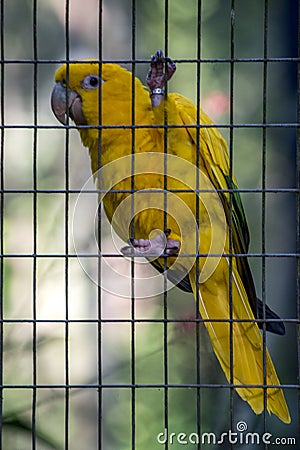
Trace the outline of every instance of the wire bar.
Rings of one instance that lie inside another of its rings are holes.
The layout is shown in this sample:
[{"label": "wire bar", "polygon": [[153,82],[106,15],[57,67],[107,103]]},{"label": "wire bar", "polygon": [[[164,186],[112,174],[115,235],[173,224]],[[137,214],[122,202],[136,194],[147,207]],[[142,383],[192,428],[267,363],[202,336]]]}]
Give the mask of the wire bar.
[{"label": "wire bar", "polygon": [[[4,253],[4,201],[5,197],[4,190],[5,186],[4,181],[4,153],[5,131],[4,124],[5,120],[4,97],[5,92],[4,83],[5,66],[3,62],[5,54],[4,53],[4,5],[2,1],[0,4],[0,51],[1,55],[0,90],[0,95],[1,99],[0,103],[1,125],[1,140],[0,147],[1,145],[0,166],[0,186],[1,190],[0,195],[0,250],[2,256]],[[3,321],[4,317],[4,309],[3,302],[1,299],[0,304],[0,450],[3,448],[3,425],[2,427],[3,420],[3,371],[4,367],[3,363],[4,357],[3,351],[4,331],[4,325]],[[0,296],[3,300],[4,292],[4,258],[1,256],[0,263]]]}]

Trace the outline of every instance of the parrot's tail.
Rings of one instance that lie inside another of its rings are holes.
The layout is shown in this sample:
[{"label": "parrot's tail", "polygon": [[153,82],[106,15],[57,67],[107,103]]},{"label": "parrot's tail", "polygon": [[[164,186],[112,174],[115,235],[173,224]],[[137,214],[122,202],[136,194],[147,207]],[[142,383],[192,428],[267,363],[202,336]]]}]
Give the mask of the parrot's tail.
[{"label": "parrot's tail", "polygon": [[[257,415],[264,410],[264,389],[266,389],[266,403],[268,412],[277,415],[284,423],[290,423],[290,416],[283,392],[280,387],[257,387],[267,385],[276,386],[280,384],[272,361],[267,348],[265,354],[265,376],[264,372],[263,339],[251,310],[244,287],[234,263],[232,277],[232,310],[230,315],[229,286],[229,266],[227,258],[222,258],[213,276],[200,286],[199,293],[200,313],[205,322],[214,350],[228,381],[232,381],[236,390],[243,400],[247,401]],[[190,273],[190,280],[195,296],[196,288],[195,277],[196,271],[195,266]],[[232,358],[233,364],[230,363],[230,349],[232,345]]]}]

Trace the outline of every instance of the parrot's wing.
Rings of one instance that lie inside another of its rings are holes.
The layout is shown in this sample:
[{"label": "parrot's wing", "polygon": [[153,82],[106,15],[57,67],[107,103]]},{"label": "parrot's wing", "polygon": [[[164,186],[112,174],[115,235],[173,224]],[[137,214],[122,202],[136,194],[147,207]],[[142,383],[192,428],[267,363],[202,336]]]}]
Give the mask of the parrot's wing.
[{"label": "parrot's wing", "polygon": [[[197,110],[193,102],[189,99],[179,94],[170,94],[176,105],[178,113],[181,119],[183,124],[187,126],[187,131],[191,139],[195,145],[199,142],[202,159],[210,179],[214,186],[218,191],[228,223],[232,223],[232,231],[233,253],[243,254],[247,255],[250,240],[249,231],[245,214],[241,199],[234,176],[230,174],[230,164],[228,151],[226,143],[224,139],[209,117],[201,110],[200,113],[200,126],[199,136],[197,136],[197,129],[195,125],[197,122]],[[237,268],[245,288],[251,308],[256,318],[263,319],[263,309],[262,302],[257,297],[254,282],[247,258],[242,256],[236,258]],[[285,331],[283,322],[266,322],[266,330],[283,335]],[[278,320],[278,316],[266,306],[266,319],[274,318]],[[190,129],[187,125],[193,125]]]},{"label": "parrot's wing", "polygon": [[[200,115],[200,125],[199,142],[203,156],[203,161],[210,178],[215,188],[223,190],[225,192],[218,192],[226,213],[228,220],[230,213],[230,209],[232,209],[233,234],[235,252],[243,253],[247,253],[249,246],[249,231],[244,210],[241,199],[234,176],[230,176],[230,165],[228,152],[226,143],[224,139],[209,117],[201,110]],[[174,100],[179,114],[183,124],[187,126],[187,131],[191,139],[196,146],[197,143],[197,128],[194,127],[197,122],[197,112],[194,103],[190,100],[178,94],[170,94]],[[232,194],[232,206],[230,206],[230,191]],[[194,126],[188,129],[188,125]],[[208,125],[207,129],[204,125]]]},{"label": "parrot's wing", "polygon": [[[214,186],[218,191],[219,196],[224,208],[228,223],[232,222],[232,235],[234,252],[244,254],[248,253],[249,243],[249,231],[241,199],[234,176],[230,176],[230,165],[228,152],[226,143],[222,136],[209,117],[201,110],[200,115],[200,126],[199,137],[197,137],[197,129],[195,125],[197,122],[197,111],[194,103],[190,100],[178,94],[170,94],[175,102],[178,112],[183,124],[187,126],[187,131],[191,139],[196,146],[199,140],[202,159],[210,179]],[[246,258],[237,258],[240,273],[243,280],[247,274],[251,281],[252,279],[251,273]],[[251,300],[252,307],[256,309],[256,296],[253,281],[247,287],[247,291]],[[188,125],[194,125],[189,129]],[[232,194],[230,199],[230,191]]]}]

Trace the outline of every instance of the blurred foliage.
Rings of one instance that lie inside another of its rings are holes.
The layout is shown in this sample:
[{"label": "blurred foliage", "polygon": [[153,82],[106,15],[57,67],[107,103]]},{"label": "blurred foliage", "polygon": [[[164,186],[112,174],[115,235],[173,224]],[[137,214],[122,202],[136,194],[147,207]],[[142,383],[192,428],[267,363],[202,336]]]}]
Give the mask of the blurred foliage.
[{"label": "blurred foliage", "polygon": [[[223,433],[230,428],[230,389],[176,387],[166,390],[152,386],[167,381],[176,385],[196,384],[199,377],[202,383],[222,384],[226,381],[216,361],[204,328],[176,322],[165,327],[160,323],[141,322],[135,326],[135,382],[143,386],[133,390],[121,386],[132,382],[132,332],[130,324],[107,322],[98,328],[97,288],[84,273],[78,261],[70,257],[67,268],[62,254],[72,249],[72,213],[77,196],[70,193],[68,215],[64,193],[40,193],[36,195],[37,215],[34,219],[34,202],[31,192],[18,193],[13,191],[33,189],[34,174],[39,190],[80,189],[90,174],[88,153],[82,149],[76,130],[70,131],[70,154],[66,148],[66,135],[63,129],[38,129],[36,137],[33,130],[21,127],[4,129],[4,187],[12,192],[4,194],[4,249],[7,254],[22,255],[4,259],[3,306],[4,310],[3,383],[15,387],[3,390],[3,449],[8,450],[31,449],[32,409],[35,413],[35,436],[38,450],[63,449],[67,437],[71,449],[97,448],[98,432],[98,395],[103,394],[103,447],[107,450],[127,450],[131,448],[133,403],[136,417],[135,437],[137,449],[163,448],[156,441],[157,434],[164,431],[164,401],[168,397],[169,432],[197,432],[197,407],[201,420],[201,432]],[[200,30],[200,93],[197,92],[197,66],[191,62],[180,62],[170,88],[196,100],[199,93],[201,105],[215,119],[229,143],[229,129],[221,126],[230,123],[230,63],[218,61],[231,56],[231,22],[234,18],[234,57],[261,59],[264,55],[264,2],[236,0],[234,17],[231,12],[231,1],[203,0],[201,4],[201,22],[199,27],[197,1],[170,0],[167,31],[165,25],[165,1],[136,1],[136,23],[132,24],[131,0],[103,0],[103,40],[99,39],[98,1],[80,2],[69,0],[69,42],[71,58],[98,56],[100,48],[105,59],[130,59],[132,55],[132,31],[136,35],[135,50],[137,59],[146,60],[158,48],[167,48],[168,54],[176,60],[194,60],[198,53],[197,34]],[[1,0],[4,13],[4,111],[3,123],[10,126],[32,125],[34,116],[34,74],[36,69],[38,125],[57,125],[48,105],[56,65],[48,61],[66,57],[65,3],[58,0],[37,0],[37,19],[34,23],[33,1]],[[235,62],[233,85],[233,119],[235,123],[258,124],[263,121],[263,80],[264,62]],[[266,120],[271,123],[296,123],[296,66],[290,62],[272,62],[267,65]],[[266,188],[295,188],[295,132],[293,128],[266,129]],[[295,252],[295,195],[290,193],[266,194],[266,251],[271,252]],[[241,188],[262,188],[263,132],[257,127],[235,128],[232,133],[234,168]],[[268,258],[266,262],[266,300],[282,317],[295,318],[295,261],[291,258]],[[296,31],[297,1],[272,0],[269,4],[268,29],[268,57],[296,56]],[[268,337],[268,344],[282,383],[296,384],[296,333],[294,324],[288,324],[286,338]],[[260,193],[245,193],[243,198],[251,232],[251,251],[260,252],[262,247],[261,224],[262,198]],[[174,288],[167,296],[168,317],[180,320],[196,317],[193,297]],[[285,389],[293,421],[288,428],[273,417],[267,417],[268,429],[274,436],[297,436],[297,396],[294,389]],[[131,318],[130,300],[119,299],[102,292],[102,313],[104,318],[113,319]],[[246,421],[250,431],[263,431],[264,416],[254,416],[246,404],[233,395],[235,419]],[[136,318],[159,319],[164,317],[163,297],[136,302],[135,308]],[[102,337],[103,384],[110,385],[98,393],[98,334]],[[250,258],[259,294],[262,286],[262,258]],[[144,80],[147,69],[147,63],[136,63],[136,73]],[[86,246],[91,236],[83,216],[82,227]],[[36,369],[36,382],[45,388],[32,390],[34,365]],[[32,258],[34,249],[45,257],[36,258],[36,270]],[[104,245],[109,246],[107,224],[103,234]],[[38,58],[45,61],[33,65],[35,43]],[[67,392],[61,388],[67,381],[75,386]],[[168,373],[164,374],[163,359],[168,358]],[[34,312],[39,321],[34,328],[31,322]],[[37,241],[34,241],[34,220],[37,224]],[[36,339],[36,354],[31,350]],[[65,219],[69,224],[66,236]],[[73,320],[66,326],[65,318]],[[66,179],[66,165],[70,173]]]}]

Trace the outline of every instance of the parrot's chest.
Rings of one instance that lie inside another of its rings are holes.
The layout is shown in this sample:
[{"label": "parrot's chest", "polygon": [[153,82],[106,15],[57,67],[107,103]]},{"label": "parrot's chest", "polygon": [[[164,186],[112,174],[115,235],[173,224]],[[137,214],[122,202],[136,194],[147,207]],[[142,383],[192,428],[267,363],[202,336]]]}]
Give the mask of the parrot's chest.
[{"label": "parrot's chest", "polygon": [[[113,227],[119,236],[126,242],[132,235],[133,229],[135,239],[148,238],[154,230],[161,230],[170,229],[172,238],[182,241],[182,235],[189,236],[189,246],[195,248],[195,240],[199,227],[201,228],[203,237],[206,232],[210,233],[210,222],[208,217],[206,208],[197,195],[179,182],[174,183],[173,179],[164,179],[163,175],[147,174],[129,177],[116,184],[105,196],[103,200],[104,208],[107,216]],[[198,224],[197,223],[196,214],[197,209],[199,213]],[[169,189],[164,189],[164,184],[168,185]]]},{"label": "parrot's chest", "polygon": [[119,183],[115,184],[111,190],[106,194],[103,200],[105,211],[110,222],[111,222],[115,213],[119,208],[131,210],[134,216],[143,210],[148,209],[150,205],[159,207],[163,190],[163,177],[155,174],[142,174],[124,178]]},{"label": "parrot's chest", "polygon": [[[104,197],[103,202],[106,214],[113,227],[119,236],[126,241],[132,234],[133,229],[135,239],[148,238],[153,230],[159,230],[163,231],[167,228],[171,229],[171,238],[181,241],[183,232],[193,242],[200,224],[203,237],[207,232],[210,241],[210,221],[207,213],[207,209],[196,192],[199,187],[199,178],[197,174],[198,169],[193,162],[195,158],[195,146],[185,146],[179,138],[177,142],[168,139],[169,146],[167,155],[157,149],[163,149],[163,142],[153,138],[148,130],[147,137],[140,135],[137,130],[134,159],[131,153],[131,144],[128,140],[128,136],[124,134],[124,141],[119,139],[109,145],[103,145],[101,161],[103,165],[101,171],[102,185],[106,187],[107,193]],[[193,244],[193,251],[195,251],[195,244]],[[135,175],[128,176],[131,172]]]}]

